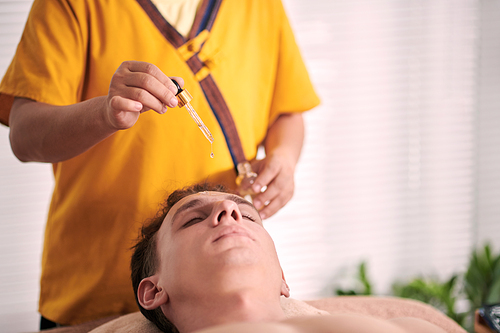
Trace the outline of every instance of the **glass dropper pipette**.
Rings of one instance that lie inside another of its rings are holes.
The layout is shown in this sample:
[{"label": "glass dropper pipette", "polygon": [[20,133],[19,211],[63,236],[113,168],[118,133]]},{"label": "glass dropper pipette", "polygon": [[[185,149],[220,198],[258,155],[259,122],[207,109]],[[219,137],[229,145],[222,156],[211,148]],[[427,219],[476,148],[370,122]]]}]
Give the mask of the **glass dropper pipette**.
[{"label": "glass dropper pipette", "polygon": [[[189,102],[193,99],[187,90],[183,90],[180,86],[176,81],[172,79],[172,81],[176,86],[178,90],[176,96],[179,102],[178,105],[180,108],[185,107],[190,115],[204,135],[211,144],[213,143],[214,139],[211,133]],[[213,157],[213,151],[210,156]]]}]

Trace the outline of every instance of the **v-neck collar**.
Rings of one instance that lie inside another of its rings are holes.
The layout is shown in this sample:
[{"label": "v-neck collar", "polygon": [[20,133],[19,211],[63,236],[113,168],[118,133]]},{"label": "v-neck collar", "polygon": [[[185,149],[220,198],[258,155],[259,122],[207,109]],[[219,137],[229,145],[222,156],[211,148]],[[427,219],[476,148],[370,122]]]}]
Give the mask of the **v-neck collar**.
[{"label": "v-neck collar", "polygon": [[204,30],[211,30],[221,4],[222,0],[203,0],[197,12],[190,32],[186,38],[182,35],[166,20],[153,3],[149,0],[137,0],[137,1],[147,14],[163,36],[175,47],[178,48],[185,44],[188,41],[194,38]]},{"label": "v-neck collar", "polygon": [[246,161],[244,150],[232,115],[226,102],[214,79],[208,70],[202,71],[205,67],[203,62],[198,55],[205,42],[217,16],[222,0],[203,0],[197,13],[191,30],[187,38],[181,35],[173,26],[169,24],[150,0],[136,0],[142,7],[162,34],[180,53],[192,71],[199,83],[210,107],[219,124],[223,134],[236,171],[238,164]]}]

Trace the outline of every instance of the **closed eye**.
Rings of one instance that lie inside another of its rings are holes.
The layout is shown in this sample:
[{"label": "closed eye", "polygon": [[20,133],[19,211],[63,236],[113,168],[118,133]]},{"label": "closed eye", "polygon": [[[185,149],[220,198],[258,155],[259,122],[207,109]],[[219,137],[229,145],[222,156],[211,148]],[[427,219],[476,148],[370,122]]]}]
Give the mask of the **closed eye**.
[{"label": "closed eye", "polygon": [[247,219],[253,222],[257,222],[256,221],[251,215],[246,214],[242,214],[242,217]]},{"label": "closed eye", "polygon": [[196,217],[189,220],[189,221],[184,224],[183,224],[181,228],[186,228],[195,224],[203,221],[204,219],[201,217]]}]

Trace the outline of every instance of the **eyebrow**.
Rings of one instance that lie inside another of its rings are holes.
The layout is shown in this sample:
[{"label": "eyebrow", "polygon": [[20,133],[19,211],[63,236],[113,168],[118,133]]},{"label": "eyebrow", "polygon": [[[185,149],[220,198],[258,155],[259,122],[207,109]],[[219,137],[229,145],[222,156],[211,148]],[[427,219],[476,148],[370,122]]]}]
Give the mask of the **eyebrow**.
[{"label": "eyebrow", "polygon": [[[205,200],[198,199],[194,199],[184,204],[180,207],[179,207],[171,219],[173,225],[175,221],[177,216],[183,212],[187,210],[195,207],[200,206],[205,203]],[[252,208],[258,215],[258,212],[254,206],[250,202],[243,198],[236,195],[229,194],[223,199],[228,200],[230,200],[234,202],[238,205],[245,205]]]},{"label": "eyebrow", "polygon": [[180,207],[177,210],[172,218],[172,225],[175,221],[177,216],[183,212],[189,209],[193,208],[202,204],[202,200],[198,199],[194,199],[184,204]]},{"label": "eyebrow", "polygon": [[226,198],[227,199],[231,200],[237,204],[239,205],[241,204],[250,207],[258,214],[258,212],[254,205],[245,199],[236,195],[229,194]]}]

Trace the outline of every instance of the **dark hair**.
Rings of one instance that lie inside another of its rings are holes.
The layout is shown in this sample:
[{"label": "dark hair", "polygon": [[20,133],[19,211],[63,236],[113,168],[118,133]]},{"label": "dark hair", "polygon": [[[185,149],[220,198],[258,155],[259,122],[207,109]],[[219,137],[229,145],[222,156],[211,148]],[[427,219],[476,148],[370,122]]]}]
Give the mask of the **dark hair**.
[{"label": "dark hair", "polygon": [[154,275],[158,266],[156,248],[157,233],[170,209],[180,200],[190,195],[206,191],[214,191],[227,193],[230,192],[224,185],[205,183],[190,186],[177,190],[170,194],[158,212],[155,217],[146,221],[141,229],[138,241],[133,248],[134,252],[131,258],[131,275],[132,283],[136,300],[142,314],[151,321],[162,331],[176,333],[178,332],[177,328],[167,319],[160,308],[152,310],[147,310],[142,307],[138,301],[137,293],[140,282],[145,278]]}]

